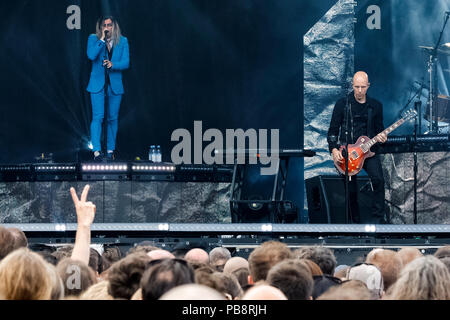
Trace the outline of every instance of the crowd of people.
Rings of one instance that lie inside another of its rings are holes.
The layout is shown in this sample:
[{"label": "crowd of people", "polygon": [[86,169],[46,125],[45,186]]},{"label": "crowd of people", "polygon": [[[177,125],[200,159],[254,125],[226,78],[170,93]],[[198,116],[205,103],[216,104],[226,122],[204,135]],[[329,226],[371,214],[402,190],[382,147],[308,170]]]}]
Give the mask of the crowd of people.
[{"label": "crowd of people", "polygon": [[144,241],[124,252],[118,246],[104,245],[100,251],[91,245],[90,230],[95,214],[95,205],[87,200],[89,186],[85,186],[80,199],[72,188],[71,192],[77,215],[77,231],[74,245],[30,247],[26,236],[20,229],[0,227],[0,300],[209,300],[450,300],[450,246],[442,246],[432,255],[425,255],[415,247],[405,247],[397,251],[379,248],[374,249],[353,266],[339,265],[332,250],[322,246],[306,246],[293,250],[280,241],[268,241],[255,248],[247,258],[233,256],[226,247],[178,249],[170,251],[154,246]]}]

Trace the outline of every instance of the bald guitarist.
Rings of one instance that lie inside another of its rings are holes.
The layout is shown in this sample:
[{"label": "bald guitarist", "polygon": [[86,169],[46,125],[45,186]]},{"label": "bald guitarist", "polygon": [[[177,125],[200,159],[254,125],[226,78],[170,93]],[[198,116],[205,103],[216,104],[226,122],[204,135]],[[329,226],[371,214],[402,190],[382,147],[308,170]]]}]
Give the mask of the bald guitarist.
[{"label": "bald guitarist", "polygon": [[[348,126],[349,144],[354,144],[360,136],[375,137],[377,142],[382,143],[387,142],[387,136],[383,131],[384,127],[383,122],[383,107],[380,102],[366,95],[370,85],[368,76],[364,71],[359,71],[354,74],[353,81],[353,92],[347,97],[342,98],[337,101],[334,108],[327,137],[330,152],[335,163],[344,163],[344,157],[341,151],[339,150],[340,146],[345,145],[345,113],[347,98],[350,110],[348,120]],[[378,154],[365,160],[363,168],[367,173],[371,181],[373,189],[373,194],[371,208],[371,221],[366,221],[372,223],[386,223],[384,205],[385,199],[384,178],[380,160]],[[349,195],[351,222],[356,223],[361,223],[357,197],[358,190],[357,183],[357,175],[351,177],[349,184]],[[376,145],[372,151],[376,153]]]}]

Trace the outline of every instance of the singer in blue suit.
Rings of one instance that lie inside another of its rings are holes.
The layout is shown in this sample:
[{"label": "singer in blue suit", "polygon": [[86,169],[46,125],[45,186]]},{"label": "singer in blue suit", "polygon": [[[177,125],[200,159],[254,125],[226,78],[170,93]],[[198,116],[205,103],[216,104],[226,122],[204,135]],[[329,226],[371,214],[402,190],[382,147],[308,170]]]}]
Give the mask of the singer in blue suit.
[{"label": "singer in blue suit", "polygon": [[98,21],[96,27],[96,34],[89,35],[87,49],[87,56],[92,62],[92,69],[88,86],[86,91],[90,92],[92,107],[91,138],[94,154],[94,160],[98,161],[103,159],[103,155],[100,141],[105,108],[105,89],[106,91],[108,105],[107,126],[107,159],[114,159],[115,144],[118,127],[118,116],[121,102],[124,91],[122,80],[122,71],[128,69],[129,65],[129,48],[127,38],[121,35],[120,29],[117,22],[112,16],[107,17],[101,17]]}]

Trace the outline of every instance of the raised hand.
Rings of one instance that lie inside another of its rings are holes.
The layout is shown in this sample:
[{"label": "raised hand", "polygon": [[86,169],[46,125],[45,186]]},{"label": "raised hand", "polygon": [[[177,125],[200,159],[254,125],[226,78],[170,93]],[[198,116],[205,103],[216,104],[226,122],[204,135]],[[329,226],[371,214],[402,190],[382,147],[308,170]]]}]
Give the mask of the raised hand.
[{"label": "raised hand", "polygon": [[71,186],[70,191],[75,206],[77,217],[77,222],[79,226],[90,227],[94,220],[95,216],[96,206],[91,202],[86,200],[87,198],[90,187],[89,185],[86,185],[83,190],[80,199],[78,197],[74,188]]}]

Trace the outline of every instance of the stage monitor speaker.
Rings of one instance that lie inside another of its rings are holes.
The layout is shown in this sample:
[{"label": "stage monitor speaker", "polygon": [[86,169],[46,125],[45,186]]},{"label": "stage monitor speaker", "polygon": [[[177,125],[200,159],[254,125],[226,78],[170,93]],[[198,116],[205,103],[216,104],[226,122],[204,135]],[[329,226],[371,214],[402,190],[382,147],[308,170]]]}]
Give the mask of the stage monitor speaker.
[{"label": "stage monitor speaker", "polygon": [[[320,175],[305,180],[307,196],[308,207],[309,223],[318,223],[343,224],[348,222],[345,216],[345,195],[344,180],[342,176]],[[362,224],[370,219],[370,208],[372,192],[370,181],[367,176],[358,176],[358,200],[361,222]]]}]

